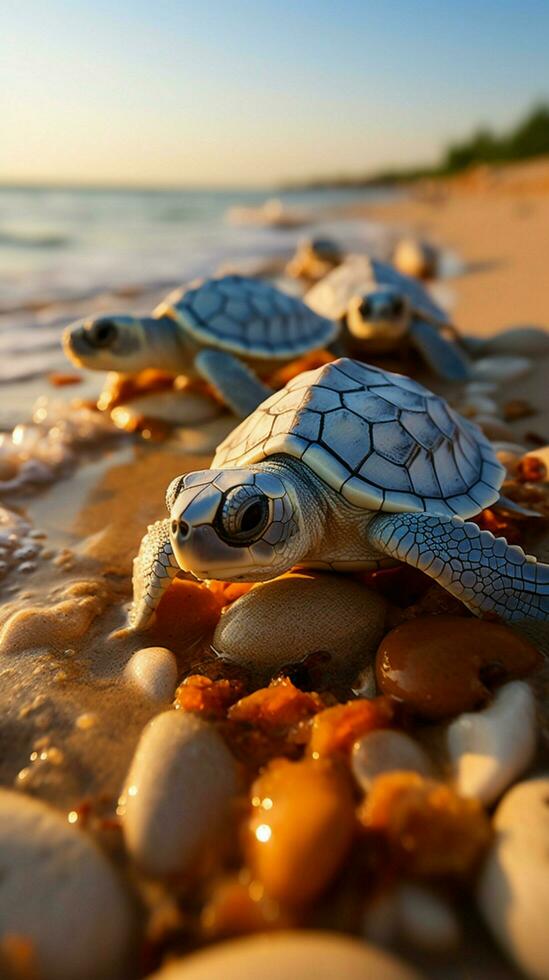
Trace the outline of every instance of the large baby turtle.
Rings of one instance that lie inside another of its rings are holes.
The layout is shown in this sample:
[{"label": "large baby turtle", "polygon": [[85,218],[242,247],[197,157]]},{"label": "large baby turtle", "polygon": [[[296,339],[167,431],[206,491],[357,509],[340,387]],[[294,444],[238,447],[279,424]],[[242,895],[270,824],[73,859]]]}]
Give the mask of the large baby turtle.
[{"label": "large baby turtle", "polygon": [[344,323],[348,349],[358,356],[375,356],[393,352],[409,343],[416,348],[430,368],[439,376],[450,381],[464,381],[471,375],[468,358],[455,342],[446,338],[443,332],[454,332],[446,314],[418,281],[402,274],[389,264],[361,255],[351,255],[305,294],[305,302],[319,314]]},{"label": "large baby turtle", "polygon": [[505,472],[488,440],[474,424],[458,415],[442,399],[411,379],[347,359],[341,359],[300,375],[268,399],[219,446],[210,469],[179,476],[168,487],[167,502],[170,518],[150,526],[134,564],[134,604],[131,623],[138,628],[147,624],[167,584],[181,569],[203,579],[257,582],[271,579],[298,565],[347,572],[403,561],[422,569],[477,614],[495,613],[508,620],[549,619],[549,567],[466,520],[496,502]]},{"label": "large baby turtle", "polygon": [[113,315],[93,317],[69,326],[64,333],[64,347],[69,358],[77,365],[92,369],[132,374],[151,368],[189,377],[200,377],[209,383],[223,402],[237,415],[246,416],[271,392],[256,376],[266,376],[277,367],[307,353],[326,346],[335,338],[339,328],[334,322],[316,313],[299,299],[284,293],[262,280],[236,275],[228,275],[194,282],[173,292],[147,317]]}]

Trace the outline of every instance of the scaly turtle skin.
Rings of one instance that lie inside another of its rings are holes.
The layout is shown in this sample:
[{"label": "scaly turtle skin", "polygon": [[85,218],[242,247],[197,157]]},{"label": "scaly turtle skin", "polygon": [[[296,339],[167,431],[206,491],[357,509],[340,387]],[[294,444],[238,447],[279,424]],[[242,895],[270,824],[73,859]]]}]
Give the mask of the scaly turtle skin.
[{"label": "scaly turtle skin", "polygon": [[271,391],[256,376],[267,375],[278,366],[332,342],[340,329],[335,323],[315,313],[298,298],[287,295],[264,281],[235,274],[194,282],[173,292],[148,318],[116,315],[94,317],[69,326],[65,332],[63,341],[66,354],[77,365],[92,369],[130,374],[153,368],[192,378],[199,376],[210,384],[224,403],[240,417],[249,414]]},{"label": "scaly turtle skin", "polygon": [[170,580],[182,570],[202,579],[257,582],[272,579],[298,565],[347,572],[403,561],[422,569],[477,614],[491,612],[509,620],[549,618],[549,567],[466,520],[497,501],[505,471],[481,430],[451,409],[446,402],[413,380],[347,359],[341,359],[294,378],[285,388],[271,396],[219,446],[210,469],[175,478],[166,493],[170,518],[150,526],[134,563],[134,605],[130,620],[135,628],[146,626]]},{"label": "scaly turtle skin", "polygon": [[466,381],[471,374],[468,359],[456,344],[444,338],[440,331],[452,329],[445,312],[437,305],[419,282],[400,273],[391,265],[360,255],[352,255],[307,292],[304,300],[319,314],[345,323],[347,347],[356,355],[369,357],[391,353],[408,341],[415,347],[432,370],[447,381]]}]

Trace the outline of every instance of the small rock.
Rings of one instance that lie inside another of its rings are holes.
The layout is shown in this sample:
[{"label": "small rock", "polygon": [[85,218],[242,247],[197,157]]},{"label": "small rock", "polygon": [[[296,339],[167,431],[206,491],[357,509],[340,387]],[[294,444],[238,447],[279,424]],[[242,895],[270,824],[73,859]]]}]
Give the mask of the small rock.
[{"label": "small rock", "polygon": [[514,433],[510,427],[498,417],[491,415],[477,415],[474,420],[476,425],[478,425],[487,437],[491,440],[508,441],[512,441],[514,437]]},{"label": "small rock", "polygon": [[339,677],[344,674],[352,676],[371,659],[383,633],[387,607],[386,601],[375,592],[344,576],[328,575],[291,574],[257,586],[236,601],[222,613],[213,638],[213,646],[218,654],[264,676],[270,676],[289,664],[298,663],[314,652],[323,651],[331,655],[334,674]]},{"label": "small rock", "polygon": [[378,980],[419,980],[420,975],[403,961],[366,943],[335,933],[303,930],[299,931],[283,931],[224,942],[171,963],[150,977],[149,980],[213,980],[221,977],[226,980],[279,980],[283,977],[293,980],[332,980],[343,977],[347,980],[364,980],[369,977]]},{"label": "small rock", "polygon": [[529,685],[521,681],[514,681],[503,686],[497,693],[491,705],[479,712],[462,714],[450,724],[447,731],[447,745],[455,780],[455,788],[460,795],[475,797],[487,806],[491,805],[499,796],[529,765],[534,754],[536,743],[536,709],[534,696]]},{"label": "small rock", "polygon": [[547,482],[549,475],[549,446],[542,446],[537,449],[525,453],[518,463],[517,470],[520,478],[525,481],[536,482]]},{"label": "small rock", "polygon": [[485,396],[478,395],[467,397],[459,406],[459,413],[469,418],[481,416],[497,417],[499,411],[497,403],[492,399]]},{"label": "small rock", "polygon": [[479,396],[484,397],[493,395],[498,391],[498,386],[496,383],[487,381],[473,381],[465,385],[463,391],[466,398]]},{"label": "small rock", "polygon": [[517,475],[519,463],[525,452],[525,448],[515,443],[499,442],[494,442],[493,447],[496,453],[498,459],[506,469],[509,477],[514,477]]},{"label": "small rock", "polygon": [[478,896],[481,912],[496,939],[524,973],[535,980],[549,980],[548,935],[549,905],[549,775],[517,784],[508,792],[499,805],[494,818],[496,837],[483,866],[479,880]]},{"label": "small rock", "polygon": [[144,729],[129,770],[122,796],[122,824],[127,847],[135,860],[143,869],[153,874],[166,874],[184,871],[199,849],[219,828],[226,816],[227,808],[237,786],[236,767],[233,757],[215,728],[193,715],[180,711],[171,710],[156,716]]},{"label": "small rock", "polygon": [[530,417],[536,414],[536,410],[528,400],[519,398],[509,400],[504,403],[502,413],[505,421],[510,422],[519,420]]},{"label": "small rock", "polygon": [[447,953],[459,946],[461,935],[460,924],[451,906],[435,892],[423,886],[411,883],[403,883],[398,887],[396,896],[397,916],[400,938],[410,945],[428,953],[437,954]]},{"label": "small rock", "polygon": [[501,354],[510,355],[533,355],[549,353],[549,334],[545,329],[525,326],[504,330],[484,340],[482,348],[483,353],[497,355]]},{"label": "small rock", "polygon": [[12,935],[24,937],[31,943],[40,977],[46,980],[115,980],[125,975],[132,934],[132,918],[128,900],[109,862],[87,835],[71,826],[52,808],[21,793],[0,789],[0,940]]},{"label": "small rock", "polygon": [[144,695],[158,702],[171,702],[174,697],[178,671],[176,658],[170,650],[164,647],[151,647],[141,649],[135,652],[127,663],[124,674],[127,679],[141,690]]},{"label": "small rock", "polygon": [[398,909],[395,888],[389,888],[381,891],[368,900],[362,916],[361,933],[367,941],[377,946],[391,946],[397,941],[399,932]]},{"label": "small rock", "polygon": [[219,404],[207,395],[196,392],[176,391],[170,391],[156,392],[135,398],[128,402],[113,409],[111,416],[116,425],[122,428],[127,428],[130,423],[143,419],[160,420],[171,425],[186,426],[192,426],[207,422],[219,417],[221,410]]},{"label": "small rock", "polygon": [[499,682],[523,676],[539,665],[540,657],[535,647],[516,632],[505,625],[475,618],[441,615],[420,617],[407,621],[389,632],[381,642],[376,659],[377,682],[383,693],[402,702],[416,715],[432,720],[447,718],[474,709],[490,698],[490,678]]},{"label": "small rock", "polygon": [[428,777],[434,775],[430,761],[420,745],[409,736],[399,731],[388,729],[373,730],[363,736],[355,743],[352,753],[352,770],[357,781],[364,792],[368,792],[375,777],[382,773],[397,770],[414,771]]},{"label": "small rock", "polygon": [[310,902],[324,890],[338,870],[350,846],[354,830],[354,809],[351,782],[345,771],[327,761],[306,759],[296,762],[278,758],[272,761],[251,786],[252,811],[247,828],[247,848],[249,864],[255,877],[261,882],[269,896],[291,906]]},{"label": "small rock", "polygon": [[481,357],[472,364],[472,371],[473,379],[479,381],[492,381],[498,384],[503,384],[520,378],[528,374],[533,364],[529,358],[517,356],[495,356]]}]

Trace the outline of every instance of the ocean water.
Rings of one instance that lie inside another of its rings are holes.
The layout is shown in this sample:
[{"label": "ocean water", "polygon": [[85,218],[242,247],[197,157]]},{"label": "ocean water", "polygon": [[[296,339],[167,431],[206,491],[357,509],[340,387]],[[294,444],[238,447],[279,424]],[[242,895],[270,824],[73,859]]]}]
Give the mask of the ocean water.
[{"label": "ocean water", "polygon": [[351,220],[346,213],[354,202],[379,199],[384,192],[343,190],[291,192],[278,195],[285,207],[309,213],[311,224],[289,229],[234,225],[225,220],[229,208],[260,206],[270,195],[262,191],[118,190],[22,188],[0,188],[0,381],[7,382],[35,376],[60,365],[59,337],[62,327],[74,318],[100,308],[148,309],[147,302],[161,297],[163,291],[196,276],[213,273],[222,263],[290,256],[298,240],[311,234],[334,236],[344,247],[381,254],[388,250],[383,230],[362,220]]}]

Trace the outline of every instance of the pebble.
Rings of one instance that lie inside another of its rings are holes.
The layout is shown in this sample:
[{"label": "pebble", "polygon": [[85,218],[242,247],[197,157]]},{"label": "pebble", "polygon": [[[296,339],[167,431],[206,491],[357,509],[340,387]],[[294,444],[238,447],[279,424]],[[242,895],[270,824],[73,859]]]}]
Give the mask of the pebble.
[{"label": "pebble", "polygon": [[543,446],[525,453],[518,464],[518,470],[522,477],[531,480],[543,482],[548,482],[549,474],[549,446]]},{"label": "pebble", "polygon": [[263,885],[267,894],[287,905],[300,905],[314,900],[327,886],[338,870],[350,846],[354,829],[354,807],[351,783],[345,771],[327,761],[306,759],[296,762],[280,758],[271,762],[256,780],[251,789],[252,812],[247,829],[247,854],[252,873]]},{"label": "pebble", "polygon": [[20,936],[31,942],[40,977],[46,980],[116,980],[125,975],[132,931],[132,918],[128,899],[107,859],[84,833],[70,826],[62,816],[47,805],[22,793],[0,789],[0,937]]},{"label": "pebble", "polygon": [[460,923],[451,905],[435,892],[423,886],[406,881],[397,888],[396,897],[398,927],[400,938],[408,944],[431,954],[439,954],[448,953],[459,946],[461,935]]},{"label": "pebble", "polygon": [[478,885],[478,898],[481,911],[494,936],[524,974],[534,980],[549,980],[548,934],[549,912],[549,774],[515,785],[506,795],[497,808],[494,819],[496,837],[483,866]]},{"label": "pebble", "polygon": [[535,646],[505,625],[468,617],[443,615],[414,618],[389,631],[380,644],[376,659],[377,682],[383,693],[402,701],[417,716],[432,720],[447,718],[472,710],[488,700],[490,675],[499,682],[527,674],[538,665],[540,658]]},{"label": "pebble", "polygon": [[220,735],[210,724],[187,712],[171,710],[158,715],[144,728],[129,770],[121,800],[121,813],[124,836],[128,850],[140,867],[152,874],[160,875],[184,871],[204,844],[213,837],[225,818],[229,804],[237,789],[236,764]]},{"label": "pebble", "polygon": [[537,734],[535,698],[529,685],[522,681],[513,681],[500,688],[491,704],[481,711],[461,715],[450,724],[447,731],[447,746],[455,781],[456,791],[463,796],[474,797],[489,807],[515,779],[523,773],[532,760],[535,751]]},{"label": "pebble", "polygon": [[164,647],[149,647],[138,650],[132,655],[125,668],[124,677],[147,697],[160,703],[172,701],[174,697],[178,672],[177,662],[174,654],[168,649]]},{"label": "pebble", "polygon": [[473,363],[472,368],[473,380],[493,382],[503,384],[520,378],[528,374],[533,364],[529,358],[518,356],[501,356],[495,355],[480,358]]},{"label": "pebble", "polygon": [[381,596],[357,582],[342,576],[330,575],[291,574],[257,586],[236,601],[222,613],[213,638],[213,647],[220,656],[238,663],[263,676],[270,676],[289,664],[294,664],[319,651],[327,652],[331,655],[334,675],[339,677],[343,674],[352,676],[372,658],[383,633],[388,604]]},{"label": "pebble", "polygon": [[300,931],[283,931],[224,942],[171,963],[150,977],[149,980],[213,980],[221,977],[226,980],[279,980],[282,976],[292,980],[332,980],[343,977],[347,980],[364,980],[369,977],[378,980],[419,980],[420,974],[402,960],[373,946],[336,933],[304,930]]},{"label": "pebble", "polygon": [[497,392],[498,386],[496,383],[487,381],[473,381],[465,385],[463,390],[465,398],[481,396],[483,397],[493,395]]},{"label": "pebble", "polygon": [[221,411],[219,404],[207,395],[196,392],[174,391],[162,391],[135,398],[128,402],[115,408],[111,412],[111,417],[116,425],[124,429],[132,422],[137,422],[142,419],[160,420],[172,425],[191,426],[198,425],[218,417]]},{"label": "pebble", "polygon": [[495,415],[486,415],[483,414],[475,416],[474,422],[478,425],[484,433],[490,440],[507,441],[512,441],[515,435],[513,431],[508,425]]},{"label": "pebble", "polygon": [[525,448],[518,444],[505,442],[493,442],[493,448],[499,461],[506,469],[509,477],[514,478],[517,474],[520,462],[526,451]]},{"label": "pebble", "polygon": [[549,333],[541,328],[522,326],[504,330],[484,340],[482,350],[488,354],[523,355],[549,354]]},{"label": "pebble", "polygon": [[433,775],[432,765],[422,747],[409,736],[399,731],[388,729],[382,729],[369,732],[356,741],[352,751],[351,762],[353,774],[364,792],[368,792],[375,777],[382,773],[397,770],[414,771],[428,777]]},{"label": "pebble", "polygon": [[492,399],[485,396],[477,395],[467,397],[459,406],[459,413],[467,417],[473,417],[482,416],[497,417],[499,411],[497,403]]}]

